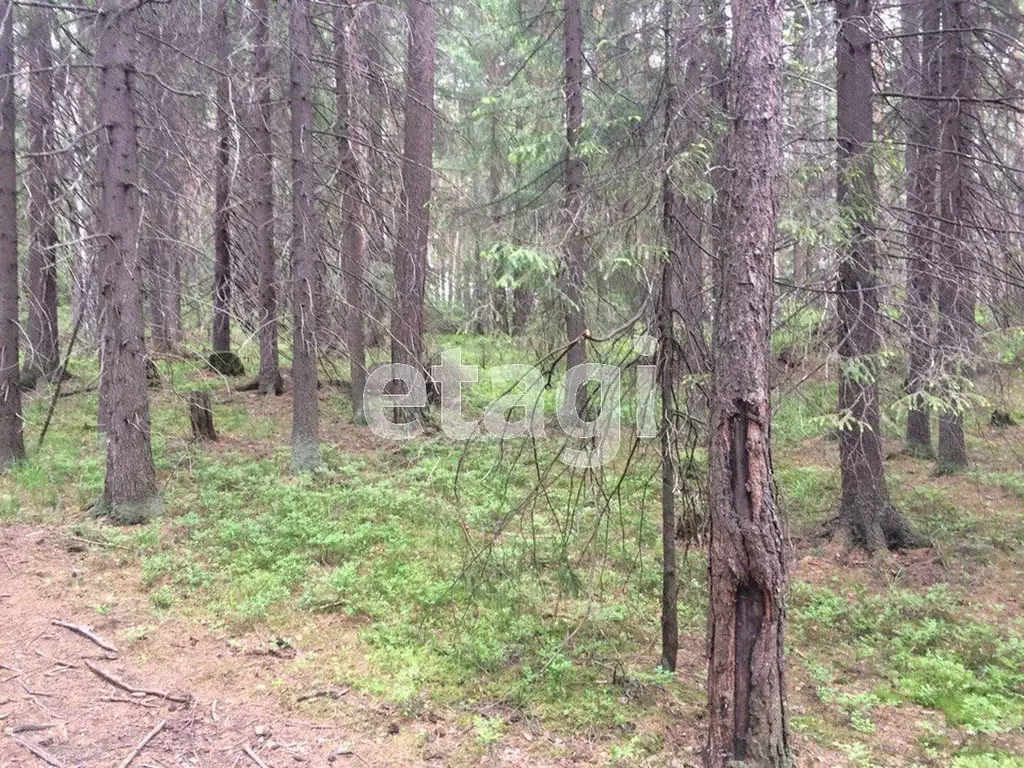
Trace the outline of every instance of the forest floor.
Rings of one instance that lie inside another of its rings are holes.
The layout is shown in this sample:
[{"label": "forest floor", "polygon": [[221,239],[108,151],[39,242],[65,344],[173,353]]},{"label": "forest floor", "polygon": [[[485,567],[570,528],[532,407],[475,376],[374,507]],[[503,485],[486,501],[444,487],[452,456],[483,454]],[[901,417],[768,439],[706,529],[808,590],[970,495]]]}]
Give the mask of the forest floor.
[{"label": "forest floor", "polygon": [[[165,723],[131,763],[136,766],[584,766],[588,765],[697,766],[704,736],[706,564],[699,546],[689,550],[681,565],[681,653],[676,676],[657,671],[657,512],[647,464],[637,464],[605,511],[560,518],[557,504],[510,523],[503,510],[531,481],[486,448],[477,457],[435,435],[397,446],[348,425],[344,398],[330,389],[321,392],[326,466],[309,479],[287,473],[288,396],[269,401],[227,392],[213,376],[175,371],[154,395],[154,450],[168,508],[165,518],[141,529],[117,529],[89,517],[86,508],[102,485],[103,462],[95,439],[94,394],[62,399],[49,442],[0,486],[0,766],[119,767],[149,732]],[[933,549],[867,558],[815,538],[814,531],[835,509],[838,487],[836,445],[809,414],[831,400],[834,390],[824,385],[777,413],[776,464],[781,506],[792,542],[788,659],[791,726],[799,765],[1013,768],[1024,763],[1024,426],[995,431],[980,420],[970,429],[972,467],[960,476],[935,476],[931,463],[892,453],[887,463],[895,502],[934,543]],[[203,446],[189,442],[181,391],[204,381],[214,390],[219,442]],[[88,626],[118,651],[111,654],[53,620]],[[47,404],[45,391],[28,398],[28,428],[38,428]],[[88,664],[134,687],[182,698],[130,694],[96,674]],[[598,532],[606,540],[598,550],[587,545]]]}]

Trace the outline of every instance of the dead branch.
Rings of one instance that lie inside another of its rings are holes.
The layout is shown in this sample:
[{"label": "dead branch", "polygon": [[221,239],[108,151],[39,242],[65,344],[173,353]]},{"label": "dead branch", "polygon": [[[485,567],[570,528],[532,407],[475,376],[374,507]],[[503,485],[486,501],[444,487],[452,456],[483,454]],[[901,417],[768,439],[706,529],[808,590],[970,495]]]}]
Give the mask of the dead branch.
[{"label": "dead branch", "polygon": [[148,733],[144,737],[131,753],[121,762],[119,768],[127,768],[131,763],[141,752],[152,739],[161,732],[166,725],[167,720],[162,720]]},{"label": "dead branch", "polygon": [[55,768],[64,768],[64,765],[54,756],[40,747],[16,736],[10,736],[11,740],[15,743],[30,751],[37,757]]},{"label": "dead branch", "polygon": [[85,627],[54,619],[50,623],[56,626],[65,628],[84,637],[103,649],[114,653],[118,653],[118,649]]},{"label": "dead branch", "polygon": [[191,703],[191,697],[179,697],[166,692],[156,691],[134,687],[98,667],[89,661],[85,661],[86,666],[95,674],[112,685],[131,694],[142,694],[164,699],[170,701],[187,705]]},{"label": "dead branch", "polygon": [[246,744],[242,746],[242,751],[255,763],[261,768],[268,768],[270,767]]}]

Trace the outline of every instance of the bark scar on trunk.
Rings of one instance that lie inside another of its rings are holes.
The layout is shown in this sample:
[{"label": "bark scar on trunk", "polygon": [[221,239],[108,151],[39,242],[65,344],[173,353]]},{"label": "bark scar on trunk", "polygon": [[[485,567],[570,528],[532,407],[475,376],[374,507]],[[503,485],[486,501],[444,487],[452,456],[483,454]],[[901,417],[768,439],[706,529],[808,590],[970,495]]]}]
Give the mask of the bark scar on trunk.
[{"label": "bark scar on trunk", "polygon": [[[763,591],[748,574],[746,578],[737,588],[735,606],[734,652],[735,655],[733,756],[738,760],[745,760],[747,753],[747,733],[749,728],[752,668],[755,649],[760,634],[765,612],[765,598]],[[764,458],[759,449],[761,436],[756,417],[751,419],[751,409],[743,401],[736,401],[736,412],[732,417],[732,439],[730,463],[733,503],[741,534],[753,523],[755,510],[761,502],[760,484],[757,477],[751,478],[751,458],[755,464],[754,470],[759,472]],[[750,572],[745,563],[744,570]]]}]

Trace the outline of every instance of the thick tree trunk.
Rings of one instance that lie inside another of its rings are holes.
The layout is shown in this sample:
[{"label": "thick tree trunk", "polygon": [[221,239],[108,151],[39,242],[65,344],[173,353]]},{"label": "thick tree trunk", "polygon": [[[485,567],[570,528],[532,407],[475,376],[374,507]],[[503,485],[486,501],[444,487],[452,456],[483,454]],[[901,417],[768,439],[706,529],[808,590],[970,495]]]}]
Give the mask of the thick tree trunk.
[{"label": "thick tree trunk", "polygon": [[402,233],[395,261],[395,305],[392,315],[392,362],[423,368],[425,329],[424,302],[430,218],[429,209],[432,178],[432,155],[435,117],[434,106],[434,80],[436,45],[434,0],[406,0],[409,29],[407,55],[404,143],[402,167],[403,201]]},{"label": "thick tree trunk", "polygon": [[214,232],[212,349],[214,353],[229,353],[231,349],[231,246],[229,226],[230,168],[231,137],[229,119],[230,105],[229,58],[229,31],[228,0],[221,0],[217,23],[217,63],[220,73],[217,78],[215,111],[216,115],[217,143],[215,170],[215,195],[213,219]]},{"label": "thick tree trunk", "polygon": [[28,129],[31,154],[27,179],[29,226],[29,244],[27,258],[28,308],[28,342],[26,370],[51,379],[59,370],[56,257],[57,237],[55,201],[58,197],[54,155],[54,104],[51,41],[51,12],[35,8],[30,12],[27,35],[28,64],[31,72],[28,111]]},{"label": "thick tree trunk", "polygon": [[[584,178],[584,162],[578,152],[583,120],[582,50],[583,34],[580,0],[565,0],[563,26],[564,44],[566,144],[563,210],[565,233],[562,291],[564,295],[567,339],[569,346],[566,356],[567,369],[586,363],[585,335],[587,330],[584,303],[585,267],[585,245],[582,239],[582,198]],[[578,398],[577,405],[583,404]]]},{"label": "thick tree trunk", "polygon": [[907,50],[904,59],[906,90],[911,96],[906,102],[909,115],[907,158],[907,208],[912,212],[907,245],[907,314],[909,361],[906,393],[912,399],[906,422],[905,447],[909,454],[921,457],[932,457],[930,414],[923,396],[931,375],[933,336],[936,322],[933,291],[933,269],[936,250],[936,197],[938,170],[937,138],[940,134],[940,111],[938,103],[940,78],[939,33],[942,0],[912,0],[901,4],[906,34],[915,35],[904,40]]},{"label": "thick tree trunk", "polygon": [[17,237],[16,146],[13,19],[14,7],[11,0],[0,0],[0,116],[0,470],[4,470],[25,456],[22,428],[19,357],[19,294]]},{"label": "thick tree trunk", "polygon": [[257,106],[252,133],[254,148],[254,166],[256,237],[258,272],[260,369],[259,374],[259,392],[265,395],[280,395],[283,390],[278,362],[278,331],[274,234],[274,203],[272,125],[273,115],[269,42],[269,17],[268,0],[253,0],[253,11],[256,18],[254,33],[254,71]]},{"label": "thick tree trunk", "polygon": [[879,258],[876,245],[876,218],[877,198],[874,162],[871,152],[873,136],[871,40],[872,0],[837,0],[837,132],[838,154],[837,200],[845,228],[837,291],[839,326],[839,413],[845,421],[840,437],[842,497],[839,513],[840,530],[849,544],[870,550],[911,546],[917,539],[891,504],[884,474],[877,379],[879,375]]},{"label": "thick tree trunk", "polygon": [[343,259],[342,268],[347,300],[346,321],[347,350],[349,355],[353,420],[355,424],[364,424],[363,403],[366,375],[363,290],[366,254],[365,236],[368,183],[364,148],[367,142],[357,94],[362,95],[365,82],[365,69],[361,66],[357,48],[358,35],[354,7],[349,0],[335,10],[335,71],[337,103]]},{"label": "thick tree trunk", "polygon": [[99,231],[102,235],[99,258],[102,326],[101,367],[101,408],[105,425],[107,458],[103,503],[111,520],[123,524],[144,522],[160,510],[150,440],[150,422],[141,294],[141,268],[137,243],[140,224],[138,154],[135,94],[135,57],[133,49],[132,11],[108,2],[97,17],[100,33],[97,49],[101,75],[98,124],[106,129],[100,134],[97,161],[100,179]]},{"label": "thick tree trunk", "polygon": [[943,68],[942,87],[945,111],[942,134],[940,206],[940,254],[937,266],[937,288],[939,323],[937,352],[940,374],[943,380],[942,394],[949,400],[948,407],[939,416],[938,463],[940,471],[957,471],[968,465],[962,405],[953,401],[960,380],[970,375],[970,363],[974,333],[975,285],[974,275],[975,260],[966,241],[969,194],[967,188],[971,147],[971,125],[974,118],[970,112],[971,83],[966,29],[970,26],[965,18],[966,4],[963,0],[943,0]]},{"label": "thick tree trunk", "polygon": [[785,701],[784,647],[787,577],[785,546],[774,501],[770,445],[769,342],[773,296],[774,240],[780,148],[779,104],[783,5],[777,0],[732,0],[733,37],[728,102],[731,125],[724,166],[730,169],[721,230],[721,298],[717,308],[714,335],[715,362],[711,428],[709,500],[711,520],[710,566],[709,768],[720,768],[739,763],[749,767],[792,766]]},{"label": "thick tree trunk", "polygon": [[312,163],[313,125],[313,107],[311,99],[311,46],[312,26],[310,0],[292,0],[290,7],[290,60],[291,88],[290,92],[292,183],[292,268],[293,352],[292,468],[297,472],[312,470],[319,464],[319,422],[317,376],[318,351],[316,298],[318,294],[318,272],[314,238],[314,175]]}]

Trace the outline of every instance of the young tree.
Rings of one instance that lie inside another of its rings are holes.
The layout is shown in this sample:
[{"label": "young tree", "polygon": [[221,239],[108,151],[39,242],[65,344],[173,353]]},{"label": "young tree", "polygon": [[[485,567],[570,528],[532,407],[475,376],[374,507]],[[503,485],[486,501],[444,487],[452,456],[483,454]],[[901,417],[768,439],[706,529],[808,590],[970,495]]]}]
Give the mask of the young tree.
[{"label": "young tree", "polygon": [[319,417],[317,383],[318,351],[316,298],[319,292],[314,237],[313,109],[311,98],[311,48],[312,26],[310,0],[293,0],[290,4],[290,67],[291,79],[290,96],[292,184],[292,268],[293,352],[292,467],[297,472],[312,470],[319,464]]},{"label": "young tree", "polygon": [[367,179],[364,147],[368,142],[356,95],[364,92],[365,76],[356,47],[359,39],[353,5],[350,0],[336,7],[334,24],[335,44],[335,81],[337,104],[339,168],[340,172],[343,263],[343,276],[347,298],[346,331],[350,371],[353,419],[356,424],[364,423],[363,400],[366,378],[363,289],[366,253],[364,229],[366,225]]},{"label": "young tree", "polygon": [[432,179],[432,156],[435,118],[434,85],[436,46],[435,13],[433,0],[407,0],[407,14],[409,26],[407,49],[404,143],[402,166],[402,194],[403,202],[401,238],[395,256],[395,305],[392,312],[392,363],[423,367],[425,322],[424,305],[430,218],[429,209]]},{"label": "young tree", "polygon": [[13,23],[14,7],[12,0],[0,0],[0,109],[0,471],[5,469],[25,456],[22,428],[19,357],[19,295],[17,229],[15,100]]},{"label": "young tree", "polygon": [[100,410],[106,433],[106,470],[103,505],[110,520],[122,524],[142,523],[160,510],[150,440],[150,422],[141,291],[141,269],[138,246],[140,216],[139,205],[138,141],[135,90],[136,72],[131,4],[108,2],[100,6],[96,21],[99,26],[99,39],[96,47],[100,74],[97,123],[102,127],[97,156],[100,190],[97,222],[100,234],[99,283],[102,324]]},{"label": "young tree", "polygon": [[569,346],[566,356],[567,368],[573,368],[586,362],[585,334],[587,329],[583,300],[585,280],[585,245],[582,240],[581,227],[584,162],[579,153],[579,144],[583,120],[582,48],[583,34],[580,0],[565,0],[563,24],[565,84],[564,88],[566,136],[563,212],[565,225],[565,240],[562,285],[565,301],[566,329]]},{"label": "young tree", "polygon": [[740,764],[759,767],[792,765],[785,701],[784,647],[787,577],[785,545],[774,500],[770,444],[769,373],[775,227],[780,146],[779,103],[783,5],[777,0],[733,0],[728,110],[731,123],[725,165],[730,170],[721,228],[721,294],[715,318],[709,493],[711,525],[710,588],[709,739],[706,764],[711,768]]},{"label": "young tree", "polygon": [[937,350],[944,394],[950,402],[939,416],[938,465],[941,471],[957,471],[968,465],[962,405],[954,401],[962,378],[968,375],[974,329],[975,294],[974,263],[966,237],[969,195],[967,189],[972,141],[971,130],[976,118],[971,113],[971,86],[966,9],[964,0],[942,0],[943,46],[942,102],[944,109],[941,145],[939,251],[937,271],[937,292],[939,321]]},{"label": "young tree", "polygon": [[258,380],[259,393],[280,395],[283,389],[278,363],[276,278],[274,232],[273,146],[272,133],[273,109],[271,81],[271,65],[269,45],[270,23],[268,0],[253,0],[254,26],[254,72],[257,106],[252,130],[255,200],[257,261],[258,275],[260,368]]},{"label": "young tree", "polygon": [[229,0],[221,0],[217,15],[216,56],[218,70],[215,101],[217,140],[215,171],[215,195],[213,219],[214,235],[212,350],[211,364],[223,374],[241,375],[241,364],[231,351],[231,245],[229,216],[231,140],[230,119],[231,103],[229,61]]},{"label": "young tree", "polygon": [[873,137],[871,37],[872,0],[837,0],[837,134],[838,156],[837,197],[843,229],[837,293],[839,325],[839,412],[844,421],[840,436],[842,495],[839,512],[840,531],[849,544],[869,550],[907,547],[917,542],[906,522],[891,504],[884,474],[877,379],[881,372],[877,361],[880,346],[878,273],[880,266],[876,242],[877,193],[872,148]]},{"label": "young tree", "polygon": [[26,37],[27,61],[30,71],[30,84],[28,108],[28,127],[30,154],[26,187],[28,195],[29,240],[27,258],[28,316],[27,333],[28,346],[25,367],[30,374],[51,378],[59,371],[59,348],[58,344],[56,250],[57,242],[56,211],[57,187],[54,151],[54,100],[51,41],[52,12],[44,9],[34,9],[29,12]]},{"label": "young tree", "polygon": [[936,195],[938,176],[938,157],[936,139],[940,134],[940,48],[941,0],[911,0],[901,4],[906,35],[904,63],[909,121],[906,161],[907,174],[906,185],[907,207],[912,215],[908,234],[907,289],[907,314],[909,361],[906,393],[912,399],[906,422],[905,448],[910,455],[926,458],[933,456],[929,411],[922,395],[930,376],[935,318],[934,314],[933,267],[935,257]]}]

